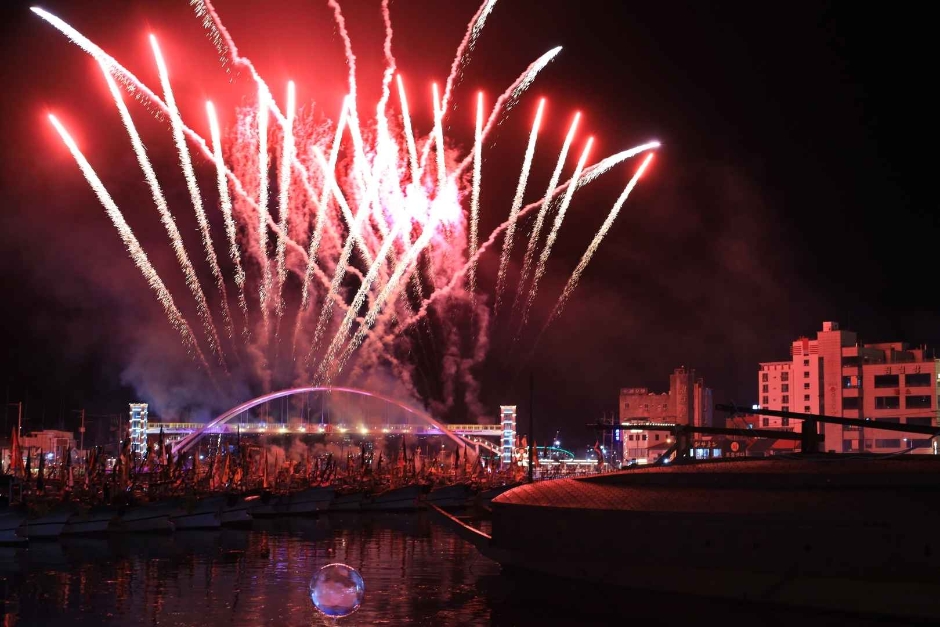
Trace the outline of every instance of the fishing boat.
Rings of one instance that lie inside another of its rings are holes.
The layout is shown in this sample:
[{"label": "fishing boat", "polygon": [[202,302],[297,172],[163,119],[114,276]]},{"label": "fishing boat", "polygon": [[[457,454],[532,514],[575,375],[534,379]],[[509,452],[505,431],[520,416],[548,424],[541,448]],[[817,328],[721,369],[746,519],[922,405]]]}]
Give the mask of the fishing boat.
[{"label": "fishing boat", "polygon": [[17,532],[27,517],[26,511],[20,507],[15,506],[9,507],[0,508],[0,546],[13,546],[24,545],[28,543],[28,539]]},{"label": "fishing boat", "polygon": [[366,500],[367,495],[364,490],[342,490],[336,491],[327,511],[336,512],[357,512],[361,510],[363,504]]},{"label": "fishing boat", "polygon": [[129,505],[122,508],[120,515],[114,526],[115,531],[130,532],[168,533],[175,530],[175,525],[171,517],[179,510],[174,502],[156,502]]},{"label": "fishing boat", "polygon": [[212,496],[198,498],[192,497],[176,499],[170,502],[175,505],[170,517],[174,530],[195,529],[219,529],[222,525],[222,511],[225,504],[226,496]]},{"label": "fishing boat", "polygon": [[252,519],[249,510],[251,503],[249,499],[252,495],[240,494],[230,494],[226,495],[221,514],[221,524],[225,527],[250,526]]},{"label": "fishing boat", "polygon": [[328,510],[335,494],[335,489],[332,487],[314,486],[287,494],[284,503],[287,515],[300,515],[311,514]]},{"label": "fishing boat", "polygon": [[80,509],[69,518],[62,532],[63,536],[93,535],[107,533],[119,519],[120,512],[117,508],[106,505],[98,505]]},{"label": "fishing boat", "polygon": [[492,499],[492,534],[481,533],[438,507],[430,510],[508,572],[536,573],[600,585],[782,606],[934,620],[940,617],[940,547],[935,536],[940,520],[940,457],[929,455],[882,457],[835,454],[809,454],[797,457],[744,458],[640,468],[590,477],[554,480],[522,485]]},{"label": "fishing boat", "polygon": [[17,530],[17,534],[29,540],[37,540],[54,539],[60,536],[68,521],[74,512],[71,508],[63,507],[54,507],[45,512],[28,514]]},{"label": "fishing boat", "polygon": [[419,509],[425,487],[417,484],[410,484],[401,487],[388,489],[371,495],[362,502],[361,511],[413,511]]},{"label": "fishing boat", "polygon": [[256,517],[293,516],[313,514],[327,510],[334,496],[335,488],[323,486],[314,486],[309,488],[278,494],[267,493],[248,509],[251,516]]},{"label": "fishing boat", "polygon": [[452,484],[434,487],[424,496],[424,502],[436,505],[444,509],[458,509],[467,507],[473,503],[476,492],[469,483],[455,483]]}]

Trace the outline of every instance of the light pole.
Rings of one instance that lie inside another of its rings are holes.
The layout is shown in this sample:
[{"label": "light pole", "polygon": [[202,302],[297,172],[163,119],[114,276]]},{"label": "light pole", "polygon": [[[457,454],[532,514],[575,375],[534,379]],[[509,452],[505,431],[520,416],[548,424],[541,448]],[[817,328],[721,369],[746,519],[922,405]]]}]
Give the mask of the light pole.
[{"label": "light pole", "polygon": [[71,411],[80,413],[81,419],[81,424],[79,429],[80,437],[80,441],[79,450],[84,451],[84,434],[86,430],[85,427],[85,420],[86,414],[84,408],[80,409],[76,409]]},{"label": "light pole", "polygon": [[8,406],[17,406],[18,408],[17,435],[17,437],[22,437],[22,401],[13,403],[13,402],[8,403]]}]

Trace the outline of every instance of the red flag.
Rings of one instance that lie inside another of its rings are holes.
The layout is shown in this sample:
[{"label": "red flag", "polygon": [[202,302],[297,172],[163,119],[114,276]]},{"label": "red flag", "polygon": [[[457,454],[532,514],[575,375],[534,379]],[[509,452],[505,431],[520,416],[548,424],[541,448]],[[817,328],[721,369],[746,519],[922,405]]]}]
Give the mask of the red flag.
[{"label": "red flag", "polygon": [[603,462],[603,454],[598,441],[596,441],[594,447],[594,451],[597,456],[597,466],[600,467]]}]

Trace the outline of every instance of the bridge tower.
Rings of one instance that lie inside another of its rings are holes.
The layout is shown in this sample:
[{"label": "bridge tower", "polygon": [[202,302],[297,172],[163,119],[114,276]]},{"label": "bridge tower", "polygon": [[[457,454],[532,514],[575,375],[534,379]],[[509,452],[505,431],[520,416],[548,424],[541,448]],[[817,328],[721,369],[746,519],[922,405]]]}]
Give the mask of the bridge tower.
[{"label": "bridge tower", "polygon": [[517,417],[515,404],[507,406],[500,406],[501,422],[502,427],[501,440],[501,466],[504,468],[512,463],[516,434],[516,423]]},{"label": "bridge tower", "polygon": [[129,421],[130,451],[137,456],[144,456],[147,446],[148,414],[148,403],[129,403],[130,410]]}]

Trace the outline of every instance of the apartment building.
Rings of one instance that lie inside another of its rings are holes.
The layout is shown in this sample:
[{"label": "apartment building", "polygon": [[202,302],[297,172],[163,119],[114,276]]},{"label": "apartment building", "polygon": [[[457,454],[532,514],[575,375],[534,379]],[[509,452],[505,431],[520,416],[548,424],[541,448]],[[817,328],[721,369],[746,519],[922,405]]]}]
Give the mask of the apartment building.
[{"label": "apartment building", "polygon": [[[940,416],[940,361],[924,346],[913,348],[902,342],[876,343],[860,343],[855,332],[840,329],[838,322],[824,322],[815,339],[803,336],[791,342],[790,361],[761,362],[758,377],[758,397],[761,407],[774,410],[828,415],[894,423],[937,427]],[[840,452],[872,452],[881,453],[913,449],[917,452],[937,453],[936,438],[898,433],[874,428],[823,424],[824,450]],[[799,427],[799,420],[759,416],[760,427],[793,429]]]}]

